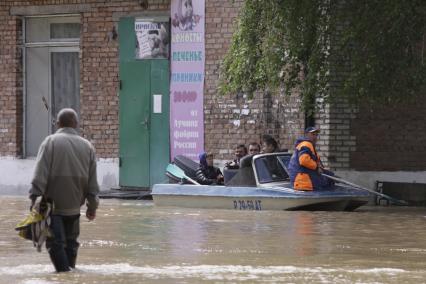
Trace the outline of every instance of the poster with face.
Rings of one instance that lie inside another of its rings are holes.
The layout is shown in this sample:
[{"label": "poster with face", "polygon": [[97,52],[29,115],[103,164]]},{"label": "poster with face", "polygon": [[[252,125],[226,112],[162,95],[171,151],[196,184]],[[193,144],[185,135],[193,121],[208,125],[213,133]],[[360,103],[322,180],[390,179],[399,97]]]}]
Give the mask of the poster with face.
[{"label": "poster with face", "polygon": [[168,22],[155,22],[139,21],[135,21],[135,30],[137,42],[136,50],[135,54],[137,59],[143,59],[160,58],[169,59],[169,34],[170,34]]},{"label": "poster with face", "polygon": [[[191,0],[179,0],[174,2],[177,4],[174,8],[175,10],[174,17],[172,20],[172,25],[182,31],[192,31],[200,22],[202,16],[201,13],[197,13],[194,8],[193,1]],[[198,6],[204,6],[204,3],[200,3],[202,4]],[[200,1],[196,2],[197,5]]]}]

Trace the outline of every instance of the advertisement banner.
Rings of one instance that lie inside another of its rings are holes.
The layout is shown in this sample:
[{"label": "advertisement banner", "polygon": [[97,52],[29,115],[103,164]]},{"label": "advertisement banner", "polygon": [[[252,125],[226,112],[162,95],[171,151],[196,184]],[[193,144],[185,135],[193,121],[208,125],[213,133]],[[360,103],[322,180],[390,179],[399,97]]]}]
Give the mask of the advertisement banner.
[{"label": "advertisement banner", "polygon": [[172,17],[171,22],[171,57],[170,104],[171,111],[170,120],[171,135],[170,139],[171,143],[171,155],[172,159],[177,155],[182,154],[194,160],[198,160],[198,156],[204,149],[204,128],[203,99],[205,60],[205,0],[196,1],[186,0],[171,0],[171,13]]}]

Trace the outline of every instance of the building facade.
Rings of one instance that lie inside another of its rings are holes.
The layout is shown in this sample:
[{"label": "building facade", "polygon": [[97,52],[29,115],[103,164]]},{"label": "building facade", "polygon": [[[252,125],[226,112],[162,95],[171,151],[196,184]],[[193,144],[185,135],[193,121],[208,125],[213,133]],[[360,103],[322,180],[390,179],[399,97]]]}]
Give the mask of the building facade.
[{"label": "building facade", "polygon": [[[104,188],[113,187],[119,185],[120,147],[119,118],[120,114],[119,21],[126,17],[170,17],[170,0],[114,0],[110,1],[88,0],[45,0],[41,1],[5,0],[0,3],[0,136],[0,167],[6,175],[2,185],[23,188],[27,187],[40,140],[55,130],[54,121],[55,114],[61,105],[71,105],[77,109],[81,117],[81,134],[95,145],[100,167],[99,181]],[[355,109],[343,103],[324,106],[316,115],[316,123],[322,130],[318,148],[326,165],[343,176],[372,187],[375,180],[384,180],[414,182],[426,182],[425,118],[423,114],[426,106],[422,99],[412,103],[378,107],[362,106]],[[271,134],[279,141],[281,148],[292,149],[294,141],[302,134],[305,126],[304,114],[297,94],[289,96],[261,93],[251,99],[240,94],[218,95],[217,88],[221,61],[229,46],[235,26],[235,21],[244,0],[205,0],[205,68],[204,91],[204,148],[215,153],[218,160],[232,160],[234,145],[258,141],[263,133]],[[78,96],[68,96],[68,92],[75,94],[77,89]]]}]

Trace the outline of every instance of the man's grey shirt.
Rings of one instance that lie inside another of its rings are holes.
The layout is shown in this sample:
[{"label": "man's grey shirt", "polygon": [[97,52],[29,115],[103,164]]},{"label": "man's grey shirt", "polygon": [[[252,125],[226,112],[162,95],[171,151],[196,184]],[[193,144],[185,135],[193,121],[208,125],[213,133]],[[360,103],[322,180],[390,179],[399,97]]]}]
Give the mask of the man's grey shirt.
[{"label": "man's grey shirt", "polygon": [[55,133],[45,138],[40,147],[37,157],[36,166],[32,182],[32,187],[29,194],[42,195],[53,200],[54,204],[54,209],[53,214],[66,215],[76,215],[80,213],[80,208],[86,199],[88,210],[93,213],[97,209],[99,202],[98,196],[99,190],[99,186],[97,182],[96,163],[95,151],[93,145],[87,140],[81,137],[74,128],[61,128]]}]

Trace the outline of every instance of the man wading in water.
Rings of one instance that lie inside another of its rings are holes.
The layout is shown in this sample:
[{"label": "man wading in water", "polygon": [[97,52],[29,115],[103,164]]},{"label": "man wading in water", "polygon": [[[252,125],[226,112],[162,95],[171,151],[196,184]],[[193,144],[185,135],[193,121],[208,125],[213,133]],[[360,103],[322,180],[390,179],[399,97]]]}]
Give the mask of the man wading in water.
[{"label": "man wading in water", "polygon": [[89,141],[79,136],[76,129],[78,125],[78,118],[76,113],[73,109],[65,108],[58,113],[57,120],[58,130],[53,134],[45,138],[40,147],[37,158],[30,196],[33,205],[37,196],[43,196],[48,200],[54,201],[50,227],[52,236],[47,238],[46,246],[53,264],[57,272],[65,272],[75,267],[79,244],[77,240],[80,229],[79,219],[80,215],[80,208],[86,200],[87,207],[86,216],[89,220],[94,220],[99,202],[98,196],[99,190],[96,172],[96,160],[94,148]]}]

